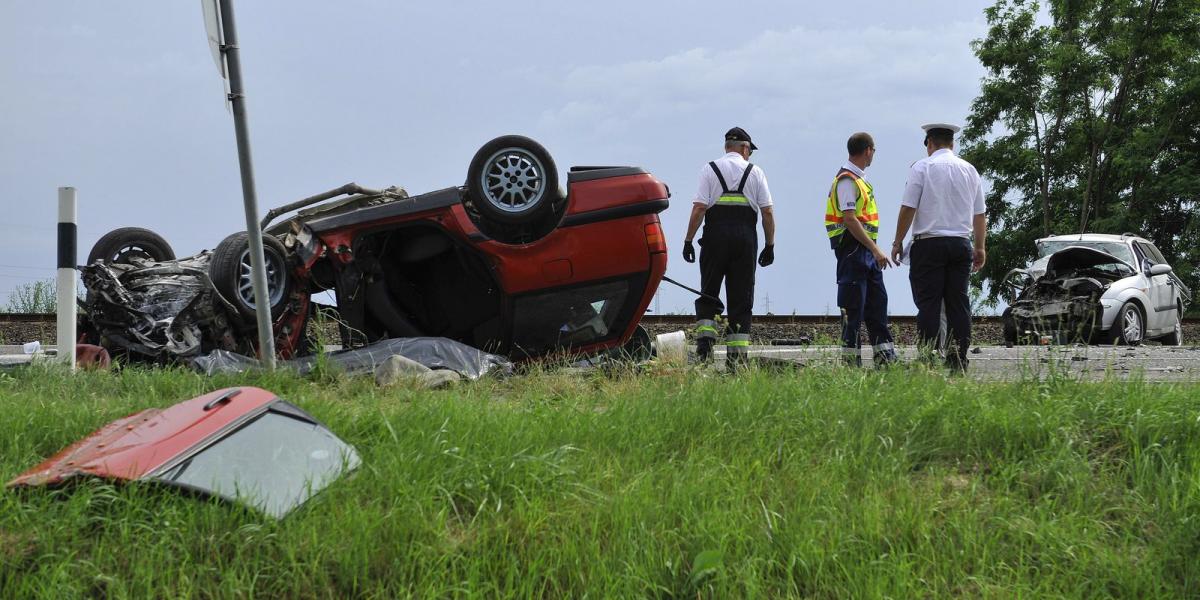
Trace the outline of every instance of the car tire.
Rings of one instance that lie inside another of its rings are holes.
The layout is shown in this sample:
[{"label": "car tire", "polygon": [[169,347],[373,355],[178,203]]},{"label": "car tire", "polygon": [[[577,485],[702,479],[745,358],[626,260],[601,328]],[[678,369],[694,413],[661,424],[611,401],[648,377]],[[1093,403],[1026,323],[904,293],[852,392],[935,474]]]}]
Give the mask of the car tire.
[{"label": "car tire", "polygon": [[1002,330],[1003,342],[1006,347],[1012,347],[1016,345],[1018,341],[1017,330],[1015,318],[1011,316],[1011,308],[1006,308],[1002,316]]},{"label": "car tire", "polygon": [[131,258],[141,258],[156,262],[174,260],[176,256],[168,242],[158,234],[150,230],[137,227],[126,227],[113,230],[101,237],[92,248],[88,256],[87,264],[92,264],[101,259],[109,264],[127,264]]},{"label": "car tire", "polygon": [[610,350],[609,355],[612,359],[621,361],[640,362],[648,360],[654,357],[655,353],[650,333],[639,323],[629,339],[620,347]]},{"label": "car tire", "polygon": [[1176,346],[1183,346],[1182,316],[1183,315],[1182,307],[1180,304],[1177,311],[1177,319],[1172,332],[1162,338],[1162,343],[1165,345]]},{"label": "car tire", "polygon": [[550,210],[560,194],[557,169],[548,151],[537,142],[524,136],[506,135],[494,139],[483,145],[476,153],[469,166],[466,187],[467,199],[478,213],[487,220],[504,225],[530,225],[536,223]]},{"label": "car tire", "polygon": [[[251,320],[255,318],[256,303],[254,299],[250,265],[249,236],[246,232],[237,232],[221,241],[213,252],[210,260],[209,271],[213,284],[225,299],[236,308],[241,317]],[[291,277],[286,250],[282,243],[271,234],[262,234],[267,274],[268,289],[272,318],[277,318],[288,304],[291,284]]]},{"label": "car tire", "polygon": [[1110,331],[1110,335],[1113,342],[1120,345],[1137,346],[1144,340],[1145,332],[1145,321],[1144,316],[1137,304],[1133,302],[1126,302],[1118,312]]}]

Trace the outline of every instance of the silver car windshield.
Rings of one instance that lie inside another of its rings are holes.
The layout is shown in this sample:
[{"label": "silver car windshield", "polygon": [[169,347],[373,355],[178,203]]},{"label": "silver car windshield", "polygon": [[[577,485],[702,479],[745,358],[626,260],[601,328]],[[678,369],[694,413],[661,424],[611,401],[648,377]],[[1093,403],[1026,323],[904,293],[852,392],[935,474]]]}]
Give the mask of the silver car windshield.
[{"label": "silver car windshield", "polygon": [[268,412],[157,478],[167,483],[187,486],[253,506],[274,517],[281,518],[338,478],[342,474],[357,467],[360,460],[353,448],[321,426],[275,412]]},{"label": "silver car windshield", "polygon": [[1068,247],[1085,247],[1101,251],[1111,255],[1131,265],[1137,264],[1128,245],[1122,242],[1090,241],[1064,240],[1038,241],[1038,258],[1044,258]]}]

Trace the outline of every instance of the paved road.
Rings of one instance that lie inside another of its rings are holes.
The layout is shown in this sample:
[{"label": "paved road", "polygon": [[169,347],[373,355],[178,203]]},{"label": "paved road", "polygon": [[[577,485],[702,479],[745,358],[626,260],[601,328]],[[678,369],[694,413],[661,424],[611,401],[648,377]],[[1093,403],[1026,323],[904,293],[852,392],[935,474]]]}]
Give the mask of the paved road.
[{"label": "paved road", "polygon": [[[987,346],[978,348],[979,352],[971,354],[969,374],[974,378],[988,380],[1009,380],[1035,376],[1044,377],[1050,374],[1068,374],[1085,379],[1102,379],[1108,373],[1120,378],[1139,376],[1148,381],[1200,381],[1200,346],[1169,347],[1148,345],[1135,347],[1085,346],[1001,347]],[[840,348],[832,346],[779,347],[757,346],[751,348],[751,355],[789,360],[805,365],[836,364],[840,357]],[[909,361],[915,359],[915,347],[899,347],[902,360]],[[718,352],[718,359],[723,362],[723,353]]]},{"label": "paved road", "polygon": [[[1148,381],[1183,381],[1200,382],[1200,346],[1175,347],[1147,345],[1138,347],[1076,346],[1014,347],[982,346],[977,354],[971,354],[970,377],[985,380],[1009,380],[1035,376],[1044,377],[1052,373],[1066,374],[1085,379],[1101,379],[1109,373],[1118,378],[1141,377]],[[840,357],[840,348],[832,346],[803,346],[799,347],[753,346],[750,355],[787,360],[802,365],[836,364]],[[27,362],[31,357],[21,354],[21,346],[0,346],[0,365]],[[915,347],[900,347],[902,360],[911,361],[915,356]],[[724,352],[718,349],[716,366],[723,366]]]}]

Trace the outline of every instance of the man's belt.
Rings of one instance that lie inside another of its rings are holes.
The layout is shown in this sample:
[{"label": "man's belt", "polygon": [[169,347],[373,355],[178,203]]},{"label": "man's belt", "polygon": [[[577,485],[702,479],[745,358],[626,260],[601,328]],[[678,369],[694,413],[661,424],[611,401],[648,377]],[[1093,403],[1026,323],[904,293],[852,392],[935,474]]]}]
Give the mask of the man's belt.
[{"label": "man's belt", "polygon": [[928,239],[943,238],[949,238],[970,239],[966,236],[960,236],[937,234],[927,233],[922,234],[916,234],[913,236],[913,240],[916,241]]}]

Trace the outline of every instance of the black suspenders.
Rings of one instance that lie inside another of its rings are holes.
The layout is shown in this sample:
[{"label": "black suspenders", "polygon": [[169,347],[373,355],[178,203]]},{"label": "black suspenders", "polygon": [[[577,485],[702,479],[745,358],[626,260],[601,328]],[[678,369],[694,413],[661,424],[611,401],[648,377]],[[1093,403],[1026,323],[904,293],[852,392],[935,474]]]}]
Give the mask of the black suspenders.
[{"label": "black suspenders", "polygon": [[725,179],[714,161],[709,163],[722,188],[722,195],[740,196],[745,203],[724,203],[718,202],[706,210],[706,223],[743,223],[753,227],[757,222],[758,214],[743,193],[746,184],[754,168],[749,162],[740,180],[736,191],[731,191]]},{"label": "black suspenders", "polygon": [[[710,161],[709,165],[714,172],[722,188],[723,195],[731,192],[721,172],[714,161]],[[754,167],[753,163],[748,164],[739,183],[736,193],[743,194],[743,190]]]}]

